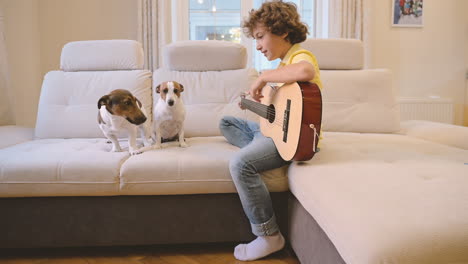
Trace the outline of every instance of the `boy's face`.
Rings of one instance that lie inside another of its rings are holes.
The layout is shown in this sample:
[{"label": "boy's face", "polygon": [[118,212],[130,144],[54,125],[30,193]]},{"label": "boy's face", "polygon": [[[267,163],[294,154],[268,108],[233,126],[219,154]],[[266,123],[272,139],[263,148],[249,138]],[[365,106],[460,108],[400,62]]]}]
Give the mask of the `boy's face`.
[{"label": "boy's face", "polygon": [[261,24],[257,24],[253,31],[253,36],[256,41],[256,49],[261,52],[262,52],[265,57],[270,61],[280,58],[283,59],[289,49],[292,45],[290,42],[286,40],[287,33],[281,36],[271,33],[268,28]]}]

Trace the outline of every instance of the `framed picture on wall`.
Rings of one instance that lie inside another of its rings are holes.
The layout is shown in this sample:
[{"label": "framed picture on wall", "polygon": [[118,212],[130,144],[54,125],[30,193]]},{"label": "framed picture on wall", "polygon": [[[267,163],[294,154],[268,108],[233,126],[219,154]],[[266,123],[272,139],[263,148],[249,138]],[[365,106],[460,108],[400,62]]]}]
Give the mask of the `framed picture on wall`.
[{"label": "framed picture on wall", "polygon": [[423,27],[423,0],[392,0],[392,26],[399,27]]}]

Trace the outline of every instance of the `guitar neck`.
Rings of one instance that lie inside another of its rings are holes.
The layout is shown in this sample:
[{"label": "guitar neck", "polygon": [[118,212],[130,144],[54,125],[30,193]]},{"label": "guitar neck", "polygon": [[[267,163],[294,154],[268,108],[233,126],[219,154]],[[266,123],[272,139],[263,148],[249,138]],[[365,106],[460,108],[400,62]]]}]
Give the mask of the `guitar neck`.
[{"label": "guitar neck", "polygon": [[261,117],[268,119],[268,106],[262,104],[245,98],[241,98],[241,106],[255,113]]}]

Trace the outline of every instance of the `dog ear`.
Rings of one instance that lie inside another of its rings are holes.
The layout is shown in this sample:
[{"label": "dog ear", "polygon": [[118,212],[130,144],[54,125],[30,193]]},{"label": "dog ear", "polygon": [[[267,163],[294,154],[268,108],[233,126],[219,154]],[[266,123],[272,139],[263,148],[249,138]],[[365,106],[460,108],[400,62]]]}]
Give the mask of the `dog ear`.
[{"label": "dog ear", "polygon": [[180,89],[180,92],[182,92],[184,91],[184,86],[183,85],[179,83],[181,91]]},{"label": "dog ear", "polygon": [[160,93],[160,85],[161,87],[160,83],[156,88],[156,92],[159,93]]},{"label": "dog ear", "polygon": [[103,96],[102,96],[99,100],[97,104],[98,109],[101,109],[99,108],[103,105],[107,105],[109,104],[109,100],[110,96],[109,95],[105,95]]},{"label": "dog ear", "polygon": [[139,99],[135,97],[137,103],[140,109],[141,107],[142,109],[142,104]]}]

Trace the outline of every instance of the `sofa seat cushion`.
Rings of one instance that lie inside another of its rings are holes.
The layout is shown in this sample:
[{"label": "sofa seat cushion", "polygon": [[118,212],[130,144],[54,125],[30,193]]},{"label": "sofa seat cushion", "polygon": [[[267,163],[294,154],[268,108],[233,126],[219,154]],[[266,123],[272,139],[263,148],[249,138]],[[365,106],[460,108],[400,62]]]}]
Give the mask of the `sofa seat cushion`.
[{"label": "sofa seat cushion", "polygon": [[390,134],[368,134],[329,132],[324,134],[321,151],[309,162],[291,164],[288,172],[291,191],[329,237],[347,264],[396,263],[468,263],[468,151],[458,148],[402,135]]},{"label": "sofa seat cushion", "polygon": [[0,197],[54,196],[93,196],[116,195],[119,189],[119,170],[121,165],[129,155],[128,152],[110,153],[111,144],[106,143],[106,139],[45,139],[26,142],[6,148],[0,150]]},{"label": "sofa seat cushion", "polygon": [[[232,181],[229,170],[229,160],[239,149],[228,143],[223,136],[214,137],[196,137],[186,139],[189,147],[185,148],[178,147],[178,142],[163,143],[163,149],[149,151],[139,155],[132,156],[122,165],[121,174],[121,194],[142,195],[202,194],[211,193],[236,193],[235,186]],[[286,174],[287,166],[263,173],[264,179],[269,190],[273,192],[288,191],[288,186]]]}]

